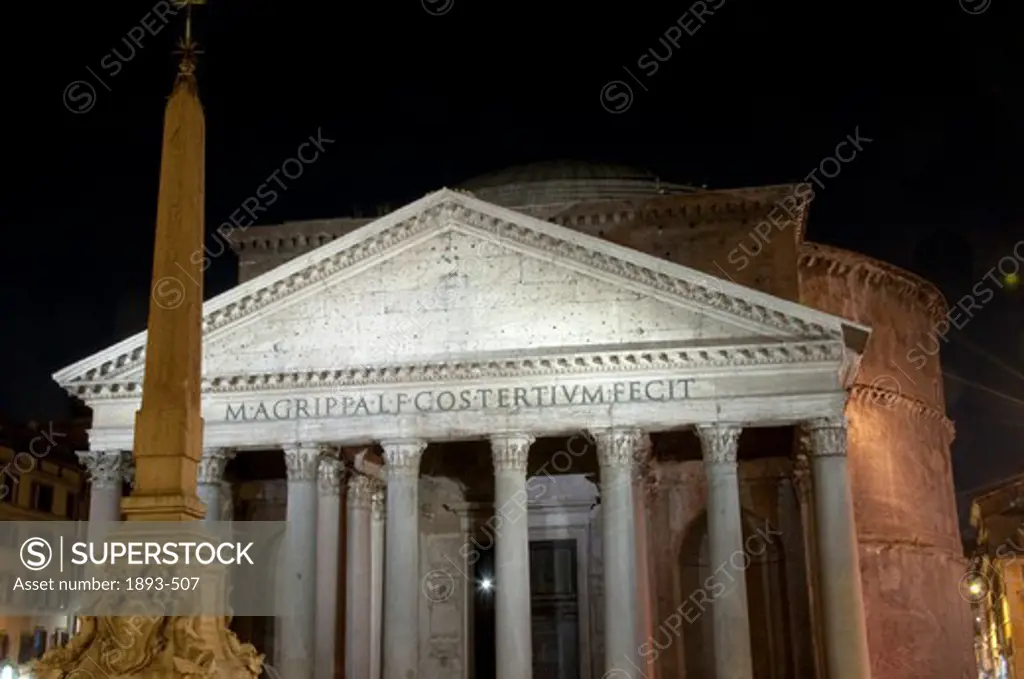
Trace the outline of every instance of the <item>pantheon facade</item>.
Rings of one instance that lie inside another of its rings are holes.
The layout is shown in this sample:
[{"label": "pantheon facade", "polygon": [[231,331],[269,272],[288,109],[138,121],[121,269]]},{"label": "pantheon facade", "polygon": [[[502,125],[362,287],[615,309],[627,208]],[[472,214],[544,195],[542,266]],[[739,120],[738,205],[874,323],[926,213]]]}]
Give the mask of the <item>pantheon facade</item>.
[{"label": "pantheon facade", "polygon": [[[517,167],[434,192],[389,214],[258,226],[232,216],[216,233],[238,256],[240,284],[204,304],[204,456],[198,483],[210,520],[285,520],[302,529],[285,566],[308,585],[291,619],[235,619],[234,628],[296,677],[572,679],[683,677],[690,679],[963,679],[973,667],[968,606],[957,589],[964,570],[948,454],[954,428],[946,416],[935,334],[948,309],[934,286],[885,262],[806,240],[807,187],[785,185],[719,191],[672,184],[631,168],[566,162]],[[143,375],[144,332],[59,371],[54,379],[93,409],[90,449],[79,455],[93,478],[92,517],[117,518],[121,475],[129,464]],[[153,292],[173,305],[175,287],[191,284],[184,276]]]}]

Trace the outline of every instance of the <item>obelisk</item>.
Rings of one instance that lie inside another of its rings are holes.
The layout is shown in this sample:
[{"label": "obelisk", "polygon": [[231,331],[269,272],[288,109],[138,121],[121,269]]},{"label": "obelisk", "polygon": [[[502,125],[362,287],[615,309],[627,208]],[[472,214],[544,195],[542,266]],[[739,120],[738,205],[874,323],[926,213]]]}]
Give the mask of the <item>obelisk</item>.
[{"label": "obelisk", "polygon": [[[202,519],[206,510],[197,495],[198,466],[202,452],[201,382],[203,281],[202,256],[204,241],[205,124],[195,76],[197,49],[191,38],[190,17],[186,17],[186,36],[180,45],[181,62],[165,114],[158,203],[142,399],[136,418],[134,442],[135,482],[131,496],[123,500],[122,507],[127,520],[182,521]],[[188,0],[186,10],[190,11],[194,0]]]},{"label": "obelisk", "polygon": [[[202,446],[201,381],[202,285],[201,253],[204,242],[204,119],[195,76],[197,48],[191,37],[191,6],[204,0],[178,0],[187,12],[185,36],[180,45],[181,63],[165,113],[153,270],[153,293],[150,303],[142,404],[137,416],[134,444],[135,480],[132,495],[121,502],[128,521],[192,521],[203,518],[205,508],[197,496],[197,475]],[[162,617],[80,617],[81,629],[66,647],[51,649],[36,663],[33,674],[39,679],[58,679],[77,676],[144,677],[151,679],[208,678],[255,679],[262,670],[262,658],[250,644],[242,644],[228,628],[226,616]]]}]

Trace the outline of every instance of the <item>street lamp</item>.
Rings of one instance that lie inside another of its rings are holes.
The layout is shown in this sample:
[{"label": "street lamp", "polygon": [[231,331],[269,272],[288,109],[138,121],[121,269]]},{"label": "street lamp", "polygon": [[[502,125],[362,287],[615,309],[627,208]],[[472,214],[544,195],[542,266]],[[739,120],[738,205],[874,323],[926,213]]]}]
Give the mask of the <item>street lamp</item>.
[{"label": "street lamp", "polygon": [[0,679],[19,679],[19,674],[16,666],[6,661],[0,664]]}]

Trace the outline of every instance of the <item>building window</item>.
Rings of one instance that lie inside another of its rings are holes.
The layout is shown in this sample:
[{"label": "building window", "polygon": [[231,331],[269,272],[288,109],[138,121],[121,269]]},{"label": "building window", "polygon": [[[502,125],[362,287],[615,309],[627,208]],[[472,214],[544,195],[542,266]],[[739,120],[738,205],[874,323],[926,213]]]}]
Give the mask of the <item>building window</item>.
[{"label": "building window", "polygon": [[45,628],[37,627],[35,630],[33,637],[33,658],[39,658],[45,653],[47,646],[47,639],[48,635]]},{"label": "building window", "polygon": [[0,483],[0,502],[16,504],[17,485],[15,481],[5,474]]},{"label": "building window", "polygon": [[79,518],[78,513],[78,499],[76,493],[66,493],[65,517],[71,520],[76,520]]},{"label": "building window", "polygon": [[32,637],[26,634],[19,635],[18,652],[18,664],[22,664],[30,662],[33,658],[33,641]]},{"label": "building window", "polygon": [[51,513],[53,508],[54,490],[52,486],[40,483],[32,483],[32,507],[37,510],[42,512]]}]

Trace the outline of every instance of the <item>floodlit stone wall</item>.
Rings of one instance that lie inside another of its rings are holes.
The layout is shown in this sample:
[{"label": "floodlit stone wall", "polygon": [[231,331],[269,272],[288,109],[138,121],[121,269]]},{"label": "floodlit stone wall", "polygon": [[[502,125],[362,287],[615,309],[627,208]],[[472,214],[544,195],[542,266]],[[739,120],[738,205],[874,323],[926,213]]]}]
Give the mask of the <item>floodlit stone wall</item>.
[{"label": "floodlit stone wall", "polygon": [[802,303],[873,327],[847,408],[849,424],[848,448],[854,495],[870,649],[875,679],[926,679],[934,677],[957,679],[973,666],[969,604],[960,596],[959,581],[966,571],[958,525],[950,459],[953,425],[946,417],[941,368],[936,343],[944,325],[945,303],[933,286],[911,274],[865,256],[815,244],[804,244],[799,259]]}]

